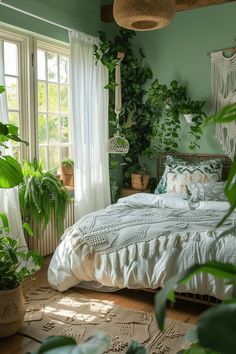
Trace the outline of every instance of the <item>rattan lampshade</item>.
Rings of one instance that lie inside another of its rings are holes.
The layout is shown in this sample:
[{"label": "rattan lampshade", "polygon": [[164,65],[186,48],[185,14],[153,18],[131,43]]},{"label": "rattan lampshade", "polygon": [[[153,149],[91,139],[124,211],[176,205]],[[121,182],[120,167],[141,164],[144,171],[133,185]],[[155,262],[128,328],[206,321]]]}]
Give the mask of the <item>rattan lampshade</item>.
[{"label": "rattan lampshade", "polygon": [[142,31],[152,30],[161,28],[167,26],[171,20],[174,16],[176,11],[176,7],[175,0],[114,0],[113,11],[114,18],[117,24],[125,28],[133,30]]}]

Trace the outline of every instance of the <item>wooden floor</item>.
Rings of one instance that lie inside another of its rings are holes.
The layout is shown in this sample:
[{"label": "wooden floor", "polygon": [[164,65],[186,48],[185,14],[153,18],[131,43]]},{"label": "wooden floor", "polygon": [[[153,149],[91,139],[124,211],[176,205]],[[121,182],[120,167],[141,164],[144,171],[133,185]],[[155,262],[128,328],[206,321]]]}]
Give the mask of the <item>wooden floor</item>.
[{"label": "wooden floor", "polygon": [[[98,299],[114,301],[114,303],[121,306],[143,311],[150,312],[154,312],[154,294],[149,292],[129,290],[122,290],[111,293],[102,293],[80,289],[79,292],[85,296]],[[168,307],[167,312],[167,317],[189,323],[195,323],[200,313],[207,308],[206,306],[194,303],[188,301],[178,300],[174,306],[175,307]],[[17,334],[6,339],[0,339],[0,353],[7,354],[25,354],[26,352],[30,352],[34,350],[38,347],[39,343],[29,338],[22,335]],[[26,280],[24,284],[24,291],[42,286],[47,284],[47,268],[51,257],[47,257],[41,270],[31,279]]]}]

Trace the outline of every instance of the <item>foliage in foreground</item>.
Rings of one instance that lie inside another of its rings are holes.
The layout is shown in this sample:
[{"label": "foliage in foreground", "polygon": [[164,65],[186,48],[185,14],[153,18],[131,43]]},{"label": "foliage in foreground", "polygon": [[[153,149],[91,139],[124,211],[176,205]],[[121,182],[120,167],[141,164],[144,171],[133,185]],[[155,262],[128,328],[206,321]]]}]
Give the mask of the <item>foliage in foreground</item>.
[{"label": "foliage in foreground", "polygon": [[[23,176],[20,164],[12,157],[2,152],[1,148],[8,149],[7,143],[11,140],[18,142],[22,142],[28,145],[28,143],[20,139],[18,135],[18,129],[15,125],[11,124],[4,124],[0,121],[0,172],[1,170],[0,177],[0,188],[11,188],[17,186],[23,180]],[[0,86],[0,94],[6,91],[5,90],[4,86]]]},{"label": "foliage in foreground", "polygon": [[[37,250],[30,250],[28,251],[26,247],[19,247],[19,239],[12,239],[10,236],[10,232],[8,220],[5,214],[0,214],[1,223],[0,230],[0,291],[3,290],[13,289],[23,282],[26,276],[31,275],[42,265],[43,258]],[[30,236],[32,236],[32,231],[29,226],[30,225],[25,224],[24,227],[28,231]]]}]

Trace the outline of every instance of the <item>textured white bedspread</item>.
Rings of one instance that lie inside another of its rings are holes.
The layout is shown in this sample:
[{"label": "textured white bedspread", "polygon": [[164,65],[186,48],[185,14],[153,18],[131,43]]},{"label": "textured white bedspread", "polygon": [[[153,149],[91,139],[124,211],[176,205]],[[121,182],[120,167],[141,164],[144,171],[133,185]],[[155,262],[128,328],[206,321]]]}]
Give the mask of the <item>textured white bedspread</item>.
[{"label": "textured white bedspread", "polygon": [[[92,288],[107,287],[107,289],[116,288],[150,288],[155,289],[163,286],[170,277],[196,263],[201,263],[211,260],[230,262],[236,265],[236,236],[231,234],[216,240],[217,236],[226,228],[235,224],[236,217],[235,213],[224,227],[215,232],[214,227],[224,214],[228,207],[228,203],[220,202],[211,202],[192,204],[182,198],[165,195],[159,196],[147,194],[139,194],[125,198],[121,198],[117,203],[105,209],[87,215],[66,231],[62,238],[62,241],[56,250],[51,261],[48,272],[49,282],[53,288],[62,291],[74,286],[83,286]],[[177,291],[211,295],[221,299],[229,295],[231,290],[230,286],[225,286],[222,280],[216,279],[206,274],[198,274],[188,284],[177,289]]]}]

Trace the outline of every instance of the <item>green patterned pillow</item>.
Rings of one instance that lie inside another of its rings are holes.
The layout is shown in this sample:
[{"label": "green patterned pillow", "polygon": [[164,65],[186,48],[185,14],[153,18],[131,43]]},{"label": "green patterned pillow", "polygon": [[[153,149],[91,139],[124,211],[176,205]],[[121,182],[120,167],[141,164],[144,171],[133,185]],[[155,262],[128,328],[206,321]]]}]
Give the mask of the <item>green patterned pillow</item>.
[{"label": "green patterned pillow", "polygon": [[227,201],[224,191],[225,186],[225,182],[217,182],[208,184],[202,183],[193,183],[188,186],[188,189],[191,195],[190,199],[192,202],[207,201]]},{"label": "green patterned pillow", "polygon": [[191,183],[196,182],[206,182],[204,183],[220,181],[222,176],[222,170],[223,160],[221,159],[205,160],[200,162],[194,163],[190,161],[182,160],[171,156],[167,156],[165,164],[165,170],[161,179],[154,193],[159,194],[170,192],[182,193],[187,194],[186,186]]},{"label": "green patterned pillow", "polygon": [[171,171],[173,167],[174,167],[180,164],[182,165],[186,165],[187,163],[187,161],[177,158],[173,156],[167,155],[166,158],[164,165],[165,165],[165,169],[163,174],[154,192],[154,194],[161,194],[166,193],[167,181],[167,173]]},{"label": "green patterned pillow", "polygon": [[166,191],[173,193],[183,193],[187,195],[187,187],[192,183],[206,183],[217,182],[221,180],[222,174],[222,159],[216,159],[215,160],[211,160],[200,162],[199,164],[187,165],[179,165],[172,168],[170,172],[167,173],[167,184]]}]

